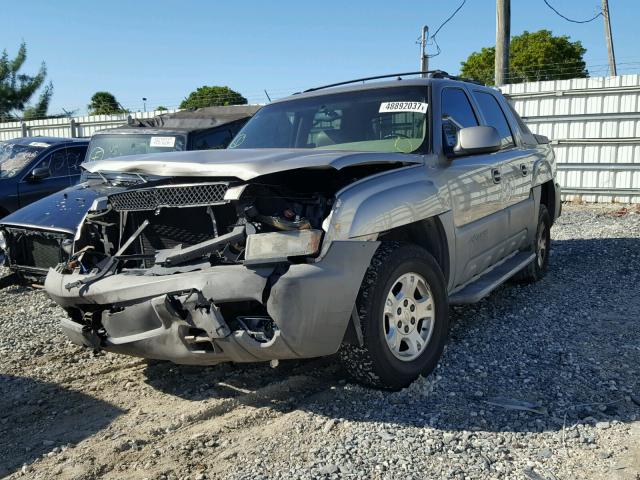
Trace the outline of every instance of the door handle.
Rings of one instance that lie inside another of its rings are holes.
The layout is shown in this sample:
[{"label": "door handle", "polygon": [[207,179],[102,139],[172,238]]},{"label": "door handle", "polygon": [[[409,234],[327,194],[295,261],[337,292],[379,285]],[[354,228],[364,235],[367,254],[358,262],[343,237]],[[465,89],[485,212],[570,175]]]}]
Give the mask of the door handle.
[{"label": "door handle", "polygon": [[528,168],[526,164],[521,164],[520,167],[520,171],[521,169],[522,176],[527,176],[528,172]]},{"label": "door handle", "polygon": [[501,182],[501,174],[500,169],[492,169],[492,174],[493,182],[497,184]]}]

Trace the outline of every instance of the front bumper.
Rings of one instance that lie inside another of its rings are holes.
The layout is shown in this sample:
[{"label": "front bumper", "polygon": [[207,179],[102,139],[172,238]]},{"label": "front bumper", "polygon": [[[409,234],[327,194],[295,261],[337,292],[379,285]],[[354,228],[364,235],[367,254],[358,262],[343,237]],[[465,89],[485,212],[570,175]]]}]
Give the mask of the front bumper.
[{"label": "front bumper", "polygon": [[[52,268],[46,278],[45,289],[52,298],[71,313],[71,318],[62,321],[62,329],[74,343],[126,354],[187,364],[209,365],[226,361],[249,362],[275,359],[306,358],[329,355],[337,351],[344,337],[362,279],[380,242],[335,241],[323,259],[317,263],[289,265],[284,273],[274,266],[250,269],[242,265],[217,266],[194,272],[155,276],[124,273],[109,276],[90,284],[68,290],[66,286],[87,276],[78,274],[62,274]],[[256,301],[264,307],[277,327],[269,341],[258,341],[245,330],[231,328],[219,309],[226,304]],[[208,336],[207,342],[191,343],[193,328]]]}]

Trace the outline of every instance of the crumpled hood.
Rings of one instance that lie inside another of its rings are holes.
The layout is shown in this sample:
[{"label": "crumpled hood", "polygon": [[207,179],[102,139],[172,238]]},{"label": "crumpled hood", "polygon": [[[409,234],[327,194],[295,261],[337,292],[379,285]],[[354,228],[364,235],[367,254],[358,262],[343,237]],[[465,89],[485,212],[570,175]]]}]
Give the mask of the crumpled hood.
[{"label": "crumpled hood", "polygon": [[28,205],[5,217],[0,221],[0,225],[8,226],[31,227],[46,230],[54,230],[74,234],[82,220],[96,198],[101,197],[124,190],[127,186],[112,186],[99,181],[90,181],[67,188]]},{"label": "crumpled hood", "polygon": [[197,177],[235,177],[246,181],[259,176],[282,171],[304,168],[333,168],[337,170],[347,167],[358,165],[387,164],[392,163],[417,164],[422,163],[421,155],[397,153],[358,152],[310,149],[234,149],[228,150],[188,151],[129,156],[121,159],[112,159],[86,163],[82,166],[90,172],[120,172],[148,174],[170,177],[174,176]]}]

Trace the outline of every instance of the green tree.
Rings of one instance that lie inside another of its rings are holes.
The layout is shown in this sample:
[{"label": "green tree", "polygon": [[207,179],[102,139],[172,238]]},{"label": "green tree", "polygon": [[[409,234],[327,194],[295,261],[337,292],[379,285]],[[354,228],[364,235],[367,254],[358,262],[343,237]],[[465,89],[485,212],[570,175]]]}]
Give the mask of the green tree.
[{"label": "green tree", "polygon": [[109,92],[103,91],[99,91],[92,96],[88,108],[91,115],[107,115],[123,113],[127,113],[127,110],[123,109],[120,104],[116,99],[114,95]]},{"label": "green tree", "polygon": [[[41,87],[45,80],[47,70],[44,61],[41,65],[37,74],[33,75],[29,75],[19,72],[27,58],[27,50],[26,45],[23,41],[14,59],[10,59],[6,49],[0,54],[0,119],[5,118],[15,118],[17,113],[24,111],[28,103],[37,90]],[[48,99],[46,103],[48,106]]]},{"label": "green tree", "polygon": [[155,108],[155,111],[166,111],[168,110],[167,107],[160,105]]},{"label": "green tree", "polygon": [[47,118],[51,117],[47,113],[50,101],[53,94],[53,85],[50,81],[41,93],[37,102],[35,105],[25,108],[22,116],[24,121]]},{"label": "green tree", "polygon": [[247,104],[247,99],[237,92],[225,86],[203,86],[192,92],[188,96],[180,105],[180,109],[187,109],[200,108],[214,106],[239,105]]},{"label": "green tree", "polygon": [[[583,78],[589,76],[583,58],[586,50],[580,41],[571,42],[569,36],[554,36],[551,31],[545,29],[532,33],[525,31],[520,35],[513,37],[510,42],[510,57],[509,61],[510,69],[507,83],[517,83],[532,81],[577,78]],[[494,85],[494,69],[495,47],[485,47],[478,52],[474,52],[461,65],[461,76],[475,79],[490,85]]]}]

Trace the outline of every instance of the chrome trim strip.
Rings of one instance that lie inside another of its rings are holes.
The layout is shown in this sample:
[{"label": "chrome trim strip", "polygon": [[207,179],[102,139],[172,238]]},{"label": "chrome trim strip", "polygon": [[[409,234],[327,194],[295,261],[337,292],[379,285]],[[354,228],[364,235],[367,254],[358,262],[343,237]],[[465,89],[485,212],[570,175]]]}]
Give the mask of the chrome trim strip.
[{"label": "chrome trim strip", "polygon": [[40,225],[36,225],[24,223],[0,223],[0,227],[11,228],[23,229],[27,229],[46,232],[65,233],[69,234],[72,236],[76,233],[72,230],[56,227],[44,227]]}]

